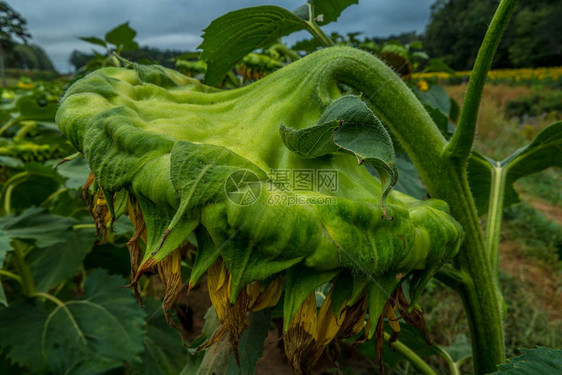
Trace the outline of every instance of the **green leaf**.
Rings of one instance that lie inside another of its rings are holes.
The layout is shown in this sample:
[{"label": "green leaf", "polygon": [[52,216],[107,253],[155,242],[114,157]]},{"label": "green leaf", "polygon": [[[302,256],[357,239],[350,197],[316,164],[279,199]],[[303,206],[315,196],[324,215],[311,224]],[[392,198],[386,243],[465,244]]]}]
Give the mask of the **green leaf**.
[{"label": "green leaf", "polygon": [[264,342],[267,336],[271,322],[270,318],[271,314],[271,309],[266,309],[255,313],[250,313],[249,320],[249,326],[244,332],[239,343],[240,367],[239,369],[233,354],[231,353],[226,375],[236,375],[241,374],[254,375],[257,363],[263,352]]},{"label": "green leaf", "polygon": [[448,120],[447,116],[445,116],[441,110],[437,108],[434,108],[426,103],[424,106],[426,110],[441,133],[446,139],[450,139],[451,135],[448,128]]},{"label": "green leaf", "polygon": [[498,365],[498,371],[493,374],[520,375],[550,375],[558,373],[562,373],[562,350],[543,347],[538,347],[535,349],[518,349],[521,351],[522,355],[508,359],[508,363],[504,364]]},{"label": "green leaf", "polygon": [[78,37],[78,39],[92,44],[101,46],[105,48],[107,48],[107,43],[103,40],[99,38],[95,37],[91,36],[93,37]]},{"label": "green leaf", "polygon": [[48,317],[48,313],[38,305],[27,301],[20,300],[10,304],[10,306],[0,310],[0,346],[5,354],[10,358],[12,362],[28,368],[34,373],[41,373],[46,370],[46,366],[41,357],[41,335],[46,321]]},{"label": "green leaf", "polygon": [[[104,271],[96,270],[86,278],[84,290],[85,294],[84,298],[68,301],[47,313],[41,307],[24,302],[15,303],[0,311],[0,345],[15,362],[27,366],[36,371],[47,368],[54,373],[77,374],[102,374],[111,369],[122,368],[124,364],[138,362],[143,349],[142,345],[144,316],[143,310],[139,309],[130,291],[120,288],[126,282],[119,277],[107,275]],[[13,330],[14,325],[19,330]]]},{"label": "green leaf", "polygon": [[5,156],[0,156],[0,165],[4,167],[7,167],[17,169],[21,169],[24,167],[24,163],[19,159],[13,157]]},{"label": "green leaf", "polygon": [[520,149],[501,162],[495,161],[473,151],[469,160],[468,168],[469,184],[480,216],[488,211],[492,174],[493,172],[497,178],[504,178],[504,208],[520,201],[513,185],[517,179],[539,172],[549,167],[562,167],[562,122],[554,124],[540,132],[530,144]]},{"label": "green leaf", "polygon": [[[358,3],[358,0],[318,0],[314,1],[310,0],[308,2],[313,4],[314,14],[315,21],[320,25],[324,25],[336,21],[342,12],[344,10],[351,5]],[[292,12],[307,21],[310,21],[309,8],[309,4],[304,4]]]},{"label": "green leaf", "polygon": [[119,49],[126,50],[134,50],[138,48],[138,44],[134,40],[136,35],[136,31],[129,26],[129,21],[118,26],[106,33],[105,38],[106,41],[114,45]]},{"label": "green leaf", "polygon": [[259,48],[267,47],[282,37],[306,28],[306,22],[296,15],[286,9],[275,6],[259,6],[246,8],[230,12],[212,21],[210,25],[204,30],[203,42],[198,48],[202,49],[201,59],[207,63],[207,70],[205,74],[205,83],[209,85],[217,85],[231,68],[249,53]]},{"label": "green leaf", "polygon": [[314,271],[301,265],[290,268],[287,272],[287,283],[285,291],[284,308],[284,328],[287,329],[292,319],[301,305],[309,295],[311,293],[318,287],[332,280],[340,271],[339,269],[325,272]]},{"label": "green leaf", "polygon": [[87,254],[91,249],[96,239],[95,237],[86,235],[82,232],[72,232],[69,237],[65,241],[49,247],[33,249],[27,257],[37,291],[40,292],[46,292],[69,278],[79,269]]},{"label": "green leaf", "polygon": [[551,166],[562,167],[562,122],[558,122],[541,131],[529,145],[522,148],[517,151],[512,155],[501,162],[501,166],[507,170],[507,180],[509,184],[520,178],[541,171]]},{"label": "green leaf", "polygon": [[60,175],[66,178],[66,183],[65,181],[64,186],[70,189],[76,189],[81,188],[84,184],[90,172],[89,168],[85,159],[81,157],[78,157],[73,159],[58,166],[56,170]]},{"label": "green leaf", "polygon": [[456,74],[456,73],[453,69],[440,59],[435,58],[431,58],[427,66],[424,70],[424,72],[444,72],[448,73],[452,75]]},{"label": "green leaf", "polygon": [[16,103],[16,107],[20,114],[18,118],[21,121],[31,120],[36,121],[54,121],[55,116],[58,106],[56,102],[48,102],[45,106],[40,105],[35,97],[31,96],[23,96],[18,99]]},{"label": "green leaf", "polygon": [[70,233],[69,228],[77,221],[72,218],[53,215],[47,212],[43,208],[32,207],[19,216],[15,217],[11,214],[0,219],[0,227],[4,233],[1,232],[0,242],[12,239],[34,240],[37,247],[45,247],[57,244],[66,241]]},{"label": "green leaf", "polygon": [[228,338],[224,336],[215,344],[208,349],[197,351],[198,347],[207,341],[221,324],[212,305],[207,311],[204,317],[205,324],[202,329],[202,334],[192,341],[189,348],[187,358],[187,363],[179,375],[224,375],[226,370],[229,359],[229,355],[231,348]]},{"label": "green leaf", "polygon": [[449,96],[445,90],[439,85],[434,84],[426,91],[422,91],[417,88],[412,89],[416,95],[424,105],[429,105],[430,107],[438,109],[446,118],[449,118],[451,107],[451,101]]},{"label": "green leaf", "polygon": [[385,202],[386,198],[392,188],[398,182],[398,172],[393,145],[390,136],[382,124],[368,107],[358,96],[349,95],[336,100],[328,106],[316,125],[304,129],[296,130],[282,124],[280,130],[281,136],[287,148],[305,158],[315,158],[338,151],[354,154],[357,158],[359,164],[366,162],[378,171],[383,188],[381,205],[386,215]]},{"label": "green leaf", "polygon": [[167,324],[163,312],[161,302],[151,298],[144,300],[144,309],[147,313],[146,326],[146,333],[143,340],[144,348],[143,361],[135,363],[132,368],[134,374],[147,375],[175,375],[180,373],[186,362],[185,348],[183,346],[178,332]]},{"label": "green leaf", "polygon": [[468,359],[472,358],[472,347],[466,335],[461,334],[451,346],[441,348],[447,353],[455,363],[462,363]]},{"label": "green leaf", "polygon": [[406,154],[401,154],[396,157],[398,172],[400,177],[394,189],[423,201],[427,196],[427,192],[421,181],[419,174],[413,163]]}]

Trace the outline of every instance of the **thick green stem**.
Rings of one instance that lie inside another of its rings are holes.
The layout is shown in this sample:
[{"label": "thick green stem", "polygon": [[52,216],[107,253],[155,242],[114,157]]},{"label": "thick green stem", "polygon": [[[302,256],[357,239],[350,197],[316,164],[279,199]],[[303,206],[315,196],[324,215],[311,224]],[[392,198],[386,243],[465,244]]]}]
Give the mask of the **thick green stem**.
[{"label": "thick green stem", "polygon": [[[428,375],[436,375],[436,372],[420,357],[411,349],[398,340],[397,340],[392,343],[392,347],[406,357],[411,364],[419,371],[423,374]],[[390,338],[390,335],[386,331],[384,334],[384,338],[387,342]]]},{"label": "thick green stem", "polygon": [[[460,292],[468,318],[471,332],[472,344],[475,367],[475,373],[479,374],[495,372],[497,364],[505,361],[502,311],[503,301],[489,260],[480,225],[466,176],[466,172],[457,171],[450,176],[454,183],[448,186],[443,186],[430,193],[434,196],[444,199],[449,203],[452,215],[458,220],[465,230],[465,239],[456,260],[457,266],[468,276],[460,288]],[[454,186],[455,191],[449,190]]]},{"label": "thick green stem", "polygon": [[446,157],[451,158],[458,159],[461,164],[466,163],[471,150],[476,130],[478,114],[481,98],[486,79],[496,51],[502,36],[518,3],[518,0],[502,0],[495,13],[481,46],[474,65],[459,120],[457,128],[445,152]]}]

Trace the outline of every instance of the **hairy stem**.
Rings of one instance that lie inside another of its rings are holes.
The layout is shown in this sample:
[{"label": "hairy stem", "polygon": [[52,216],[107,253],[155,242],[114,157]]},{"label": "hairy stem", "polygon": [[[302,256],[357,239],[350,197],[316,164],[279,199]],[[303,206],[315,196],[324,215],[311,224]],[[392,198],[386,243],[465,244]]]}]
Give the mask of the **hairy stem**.
[{"label": "hairy stem", "polygon": [[445,151],[446,158],[458,159],[461,164],[466,163],[471,150],[476,130],[478,114],[481,98],[486,79],[496,51],[502,36],[518,3],[518,0],[502,0],[495,13],[481,46],[474,65],[459,120],[457,128],[450,142]]}]

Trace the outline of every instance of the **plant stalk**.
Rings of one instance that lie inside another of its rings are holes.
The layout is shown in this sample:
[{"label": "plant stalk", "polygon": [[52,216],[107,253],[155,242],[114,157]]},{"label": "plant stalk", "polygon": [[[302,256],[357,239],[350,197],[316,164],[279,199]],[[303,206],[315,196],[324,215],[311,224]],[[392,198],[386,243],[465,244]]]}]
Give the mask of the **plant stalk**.
[{"label": "plant stalk", "polygon": [[444,153],[447,158],[458,159],[459,165],[465,164],[469,157],[476,131],[479,107],[484,86],[486,82],[487,75],[490,68],[496,51],[502,36],[518,3],[518,0],[502,0],[497,9],[488,29],[477,56],[471,75],[464,102],[461,111],[457,128]]},{"label": "plant stalk", "polygon": [[[411,364],[421,373],[425,375],[436,375],[436,372],[420,357],[411,349],[400,341],[396,340],[392,343],[392,347],[406,357]],[[386,332],[384,334],[384,338],[387,342],[390,338],[390,334]]]}]

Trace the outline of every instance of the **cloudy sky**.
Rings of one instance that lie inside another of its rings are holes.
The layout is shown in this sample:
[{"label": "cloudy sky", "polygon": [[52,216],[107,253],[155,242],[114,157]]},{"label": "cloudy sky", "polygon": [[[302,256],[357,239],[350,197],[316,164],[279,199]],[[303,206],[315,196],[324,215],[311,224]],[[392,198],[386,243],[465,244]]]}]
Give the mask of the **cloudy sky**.
[{"label": "cloudy sky", "polygon": [[[24,16],[28,22],[28,28],[32,35],[32,42],[41,46],[45,49],[59,71],[66,72],[72,69],[67,59],[74,48],[88,53],[91,48],[88,43],[80,41],[76,36],[96,36],[101,37],[114,26],[129,21],[132,28],[136,30],[138,44],[165,49],[193,50],[199,45],[201,32],[213,19],[229,11],[245,7],[269,4],[282,6],[290,10],[297,8],[305,0],[92,0],[8,0],[9,5]],[[360,4],[347,8],[338,21],[325,27],[326,32],[336,31],[343,33],[358,31],[362,32],[367,36],[385,36],[413,30],[422,32],[429,20],[430,6],[435,0],[360,0]],[[291,41],[303,38],[306,34],[292,36]]]}]

